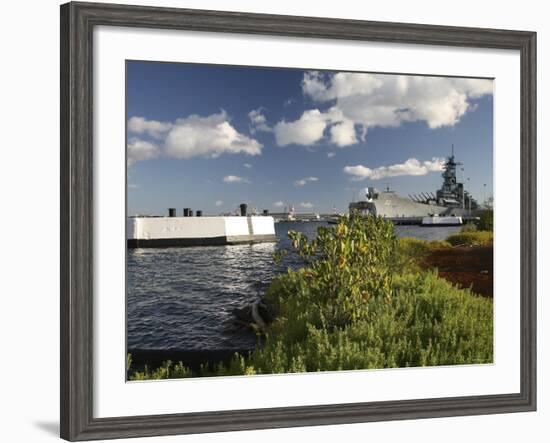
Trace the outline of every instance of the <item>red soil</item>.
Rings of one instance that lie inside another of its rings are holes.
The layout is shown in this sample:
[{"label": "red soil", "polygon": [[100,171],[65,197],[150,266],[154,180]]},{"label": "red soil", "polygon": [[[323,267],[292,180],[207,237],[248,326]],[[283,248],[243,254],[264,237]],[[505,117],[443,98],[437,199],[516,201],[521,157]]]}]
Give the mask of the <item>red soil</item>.
[{"label": "red soil", "polygon": [[437,268],[439,276],[456,285],[462,288],[471,288],[474,293],[489,297],[493,297],[493,248],[491,244],[490,246],[476,246],[472,247],[462,246],[432,251],[424,261],[425,268]]}]

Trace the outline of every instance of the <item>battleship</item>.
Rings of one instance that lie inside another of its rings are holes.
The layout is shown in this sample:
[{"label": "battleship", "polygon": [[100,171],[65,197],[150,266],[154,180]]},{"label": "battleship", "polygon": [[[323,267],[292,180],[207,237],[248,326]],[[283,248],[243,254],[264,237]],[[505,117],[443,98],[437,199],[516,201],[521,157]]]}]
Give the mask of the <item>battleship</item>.
[{"label": "battleship", "polygon": [[455,162],[454,150],[444,163],[442,175],[443,181],[441,188],[434,193],[426,191],[416,195],[410,195],[406,198],[398,195],[387,186],[385,190],[380,191],[373,187],[365,188],[365,200],[350,203],[349,207],[350,213],[356,211],[364,215],[370,214],[390,219],[396,224],[407,224],[442,225],[444,220],[447,224],[459,224],[475,218],[474,215],[479,207],[478,203],[464,187],[464,184],[457,181],[456,168],[463,163]]}]

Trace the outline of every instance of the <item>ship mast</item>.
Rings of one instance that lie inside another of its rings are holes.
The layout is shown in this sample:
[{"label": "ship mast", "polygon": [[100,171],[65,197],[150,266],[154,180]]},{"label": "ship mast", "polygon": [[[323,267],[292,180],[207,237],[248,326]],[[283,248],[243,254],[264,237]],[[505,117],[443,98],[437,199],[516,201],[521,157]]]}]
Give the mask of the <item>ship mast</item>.
[{"label": "ship mast", "polygon": [[441,187],[437,192],[437,200],[439,204],[445,204],[446,200],[448,202],[455,201],[455,204],[462,203],[463,197],[461,196],[463,189],[463,183],[457,183],[456,171],[456,167],[463,164],[460,162],[455,162],[454,151],[454,143],[451,146],[451,155],[444,164],[442,173],[443,183]]}]

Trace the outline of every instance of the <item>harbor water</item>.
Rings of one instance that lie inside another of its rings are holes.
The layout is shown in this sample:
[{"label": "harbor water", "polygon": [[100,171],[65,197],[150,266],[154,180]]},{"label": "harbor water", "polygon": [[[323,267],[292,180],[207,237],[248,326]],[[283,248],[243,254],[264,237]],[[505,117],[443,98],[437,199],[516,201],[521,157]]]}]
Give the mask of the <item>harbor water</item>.
[{"label": "harbor water", "polygon": [[[286,255],[279,264],[274,264],[273,255],[278,250],[291,248],[287,233],[290,229],[300,231],[313,238],[318,227],[328,225],[323,222],[284,222],[275,225],[278,242],[247,245],[209,246],[204,247],[127,249],[127,347],[129,351],[136,350],[208,351],[252,349],[258,341],[251,331],[235,328],[232,310],[256,300],[264,293],[275,275],[299,264],[292,255]],[[395,226],[396,234],[402,237],[414,237],[429,240],[439,240],[459,231],[460,227],[445,227]]]}]

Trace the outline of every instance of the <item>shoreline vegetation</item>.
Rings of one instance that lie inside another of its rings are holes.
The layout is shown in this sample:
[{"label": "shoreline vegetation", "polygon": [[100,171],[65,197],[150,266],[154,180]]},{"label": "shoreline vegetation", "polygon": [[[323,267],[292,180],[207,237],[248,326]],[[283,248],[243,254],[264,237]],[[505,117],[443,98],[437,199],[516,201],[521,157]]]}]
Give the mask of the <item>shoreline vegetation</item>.
[{"label": "shoreline vegetation", "polygon": [[258,333],[258,347],[247,353],[236,353],[221,360],[208,360],[192,367],[184,361],[173,362],[168,360],[156,365],[135,365],[130,354],[127,360],[127,373],[129,381],[193,377],[266,374],[489,363],[493,361],[492,243],[492,211],[485,211],[476,225],[465,225],[460,233],[451,236],[445,241],[427,241],[410,238],[397,239],[390,222],[378,217],[353,215],[342,219],[336,226],[318,228],[317,238],[310,240],[301,232],[289,231],[293,249],[276,254],[275,261],[283,254],[297,254],[303,265],[278,276],[272,281],[261,302],[272,321],[251,325]]}]

